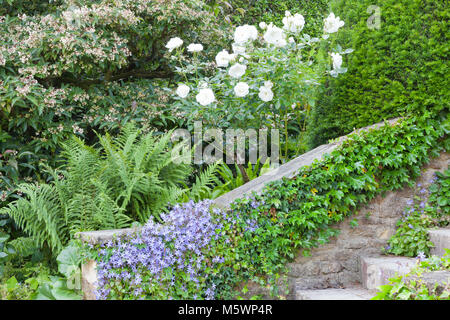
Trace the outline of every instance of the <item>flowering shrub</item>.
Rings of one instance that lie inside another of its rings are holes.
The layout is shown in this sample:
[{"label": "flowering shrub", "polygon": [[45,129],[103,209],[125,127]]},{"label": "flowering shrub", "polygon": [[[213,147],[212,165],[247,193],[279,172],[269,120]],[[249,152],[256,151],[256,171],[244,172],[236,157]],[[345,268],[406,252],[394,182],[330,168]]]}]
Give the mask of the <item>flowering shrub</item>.
[{"label": "flowering shrub", "polygon": [[236,222],[225,213],[217,209],[210,209],[212,201],[207,200],[198,203],[190,202],[181,205],[177,205],[168,213],[162,216],[162,224],[158,224],[150,220],[137,235],[131,236],[125,239],[120,239],[101,245],[96,258],[98,262],[98,283],[100,287],[97,293],[99,299],[141,299],[145,298],[156,299],[212,299],[222,294],[217,289],[220,284],[220,273],[225,263],[230,262],[231,255],[224,256],[232,244],[227,233]]},{"label": "flowering shrub", "polygon": [[14,0],[7,3],[0,17],[0,111],[0,154],[4,155],[6,150],[18,152],[14,161],[0,157],[0,195],[11,195],[14,185],[27,179],[44,179],[36,173],[40,163],[49,161],[52,166],[59,149],[59,143],[74,134],[94,142],[93,130],[116,130],[132,119],[145,127],[154,127],[164,131],[183,121],[176,113],[167,112],[168,96],[158,88],[164,80],[174,76],[169,66],[170,61],[166,58],[164,45],[171,35],[180,34],[193,40],[199,39],[213,49],[223,35],[223,30],[212,20],[213,16],[203,9],[203,2],[192,0],[151,0],[97,1],[89,0],[73,1],[65,0],[55,1],[50,4],[46,1],[32,1],[32,3]]},{"label": "flowering shrub", "polygon": [[[201,62],[194,52],[191,64],[185,64],[183,41],[178,38],[172,38],[166,45],[174,61],[180,63],[176,70],[184,80],[176,90],[178,102],[175,106],[187,115],[190,121],[202,119],[206,125],[225,128],[233,127],[240,128],[253,128],[272,127],[282,130],[286,141],[289,134],[289,130],[300,130],[299,126],[306,121],[306,117],[314,104],[317,92],[326,74],[335,77],[345,72],[342,55],[350,53],[351,49],[344,50],[334,42],[333,36],[345,23],[332,13],[324,20],[323,34],[320,38],[301,33],[306,22],[303,16],[298,13],[292,14],[286,11],[282,27],[262,22],[258,26],[262,35],[254,25],[243,25],[235,28],[231,54],[226,48],[216,54],[215,63],[218,68],[215,72],[210,70],[212,65],[208,62]],[[282,155],[288,159],[287,141]],[[332,52],[327,56],[323,54],[323,50],[328,50],[333,47]]]}]

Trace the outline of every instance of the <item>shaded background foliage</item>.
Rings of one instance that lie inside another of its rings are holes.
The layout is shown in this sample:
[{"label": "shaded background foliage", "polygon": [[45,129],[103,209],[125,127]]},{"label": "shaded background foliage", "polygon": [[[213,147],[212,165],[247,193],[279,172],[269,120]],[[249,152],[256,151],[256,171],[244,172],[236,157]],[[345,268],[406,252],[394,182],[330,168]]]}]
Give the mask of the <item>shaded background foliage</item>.
[{"label": "shaded background foliage", "polygon": [[216,5],[222,7],[221,11],[223,15],[227,16],[230,22],[237,25],[242,24],[252,24],[256,25],[260,22],[263,21],[269,24],[270,22],[279,23],[285,15],[285,11],[288,10],[293,14],[298,12],[304,16],[306,23],[303,32],[315,37],[320,32],[323,26],[323,21],[328,10],[328,0],[305,0],[301,1],[295,0],[279,0],[275,1],[267,0],[211,0],[206,2],[213,7]]}]

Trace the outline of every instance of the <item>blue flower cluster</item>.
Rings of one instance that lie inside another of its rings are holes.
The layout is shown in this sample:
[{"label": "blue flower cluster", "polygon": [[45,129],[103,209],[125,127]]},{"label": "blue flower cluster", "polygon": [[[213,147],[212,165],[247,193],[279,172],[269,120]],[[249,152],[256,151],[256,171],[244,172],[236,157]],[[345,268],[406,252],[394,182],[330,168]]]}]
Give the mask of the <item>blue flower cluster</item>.
[{"label": "blue flower cluster", "polygon": [[[216,294],[216,288],[212,278],[217,267],[225,262],[225,258],[217,253],[221,251],[215,250],[219,242],[230,243],[222,229],[225,224],[232,225],[233,219],[224,212],[216,208],[211,208],[212,201],[207,200],[196,203],[192,201],[179,205],[174,206],[168,213],[162,216],[163,223],[148,222],[138,234],[103,244],[98,252],[97,265],[98,282],[97,299],[115,298],[111,294],[117,287],[128,294],[130,299],[142,299],[146,298],[157,299],[195,298],[214,299]],[[180,295],[188,289],[196,294],[188,297]],[[250,228],[256,228],[252,222]],[[162,293],[168,296],[157,296]]]}]

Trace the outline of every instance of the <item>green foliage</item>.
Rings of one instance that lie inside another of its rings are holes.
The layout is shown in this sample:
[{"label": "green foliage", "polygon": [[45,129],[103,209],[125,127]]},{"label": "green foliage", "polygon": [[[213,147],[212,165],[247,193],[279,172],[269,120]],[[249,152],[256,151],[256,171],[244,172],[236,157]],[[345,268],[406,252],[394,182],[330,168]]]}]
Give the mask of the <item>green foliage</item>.
[{"label": "green foliage", "polygon": [[236,25],[251,24],[256,25],[263,20],[268,24],[271,22],[275,23],[281,20],[284,16],[287,9],[293,14],[298,13],[302,14],[307,22],[305,26],[305,32],[309,34],[315,34],[321,31],[323,24],[324,15],[328,9],[328,0],[309,0],[305,1],[289,0],[246,0],[217,0],[206,2],[214,8],[216,6],[221,14],[228,17],[229,21]]},{"label": "green foliage", "polygon": [[32,15],[37,13],[50,12],[55,11],[56,7],[61,5],[62,0],[31,0],[27,1],[19,0],[0,0],[0,16],[8,15],[13,16],[20,14]]},{"label": "green foliage", "polygon": [[74,133],[92,143],[96,142],[94,132],[115,131],[129,121],[136,121],[143,128],[156,128],[164,131],[184,121],[179,115],[167,109],[168,97],[157,89],[173,77],[172,64],[166,53],[165,43],[175,34],[186,40],[201,42],[205,45],[205,55],[219,45],[225,34],[219,25],[220,21],[203,8],[203,2],[194,0],[137,0],[114,1],[110,0],[36,1],[1,0],[0,9],[0,207],[15,197],[12,191],[17,184],[33,180],[41,182],[47,178],[38,171],[40,163],[53,165],[61,142],[66,141]]},{"label": "green foliage", "polygon": [[[381,1],[361,0],[332,1],[331,8],[346,24],[339,33],[338,40],[345,45],[356,49],[348,58],[348,72],[340,78],[330,80],[325,91],[314,112],[309,124],[309,142],[312,147],[326,142],[329,138],[334,138],[358,128],[375,123],[384,119],[406,114],[416,114],[428,111],[436,113],[447,110],[450,99],[448,88],[450,84],[447,75],[449,56],[449,38],[448,27],[450,11],[445,1],[423,0],[387,0]],[[367,21],[376,11],[367,12],[371,4],[381,8],[381,29],[368,28]]]},{"label": "green foliage", "polygon": [[[244,177],[241,171],[235,163],[234,168],[234,172],[227,164],[221,163],[217,171],[220,176],[224,182],[222,183],[218,183],[216,187],[212,190],[211,198],[213,199],[233,190],[239,187],[245,183]],[[259,158],[258,162],[253,166],[249,160],[247,167],[245,171],[249,180],[250,181],[270,171],[270,158],[267,158],[265,162],[262,166]]]},{"label": "green foliage", "polygon": [[429,161],[430,157],[436,157],[446,144],[445,138],[449,131],[449,119],[435,119],[430,117],[401,119],[396,125],[386,125],[378,129],[351,135],[341,146],[319,161],[300,169],[294,178],[276,181],[266,185],[262,192],[234,201],[227,216],[232,219],[223,219],[220,231],[222,241],[211,248],[224,262],[212,277],[217,291],[216,299],[231,299],[243,294],[239,290],[241,284],[250,280],[256,283],[270,288],[273,295],[283,299],[286,294],[283,284],[286,263],[292,260],[300,249],[307,256],[310,249],[325,243],[339,232],[331,226],[356,212],[358,208],[378,195],[390,190],[397,190],[411,184],[420,173],[421,166]]},{"label": "green foliage", "polygon": [[436,177],[437,181],[430,187],[430,192],[429,203],[433,206],[437,207],[442,215],[450,215],[450,169],[446,169],[443,173],[439,172],[436,173]]},{"label": "green foliage", "polygon": [[445,271],[450,271],[450,249],[446,249],[446,254],[442,257],[433,256],[428,259],[419,262],[417,266],[409,273],[403,276],[400,276],[389,279],[390,283],[386,285],[380,286],[377,295],[371,300],[450,300],[450,283],[443,283],[439,285],[432,286],[428,285],[422,280],[423,273],[442,270]]},{"label": "green foliage", "polygon": [[[420,190],[411,202],[411,206],[405,208],[402,218],[397,223],[397,229],[395,234],[388,240],[388,246],[383,250],[387,253],[396,255],[414,257],[420,255],[429,256],[430,251],[435,245],[429,240],[428,229],[435,227],[444,227],[448,225],[450,221],[450,213],[447,205],[445,193],[448,192],[447,188],[448,178],[448,169],[444,174],[437,172],[437,176],[430,181],[434,183],[429,187],[430,194],[428,198],[428,191],[420,185],[418,185]],[[442,207],[439,204],[439,199],[441,199],[440,203]]]},{"label": "green foliage", "polygon": [[[3,300],[81,300],[81,274],[80,267],[81,257],[78,247],[72,244],[62,250],[57,257],[59,275],[51,275],[52,271],[48,269],[45,265],[39,264],[32,264],[26,276],[25,280],[19,282],[14,275],[6,280],[3,285],[0,285],[0,298]],[[27,265],[21,267],[26,270]]]},{"label": "green foliage", "polygon": [[432,119],[407,119],[393,126],[387,125],[379,129],[365,133],[355,134],[340,147],[321,161],[300,169],[295,179],[285,179],[268,184],[260,195],[255,195],[249,199],[240,199],[231,208],[241,216],[243,227],[248,219],[255,219],[258,226],[254,233],[242,232],[234,243],[233,253],[238,259],[235,263],[239,274],[233,276],[243,281],[265,274],[273,288],[280,274],[285,271],[285,263],[294,258],[300,248],[307,254],[309,249],[327,242],[330,237],[336,235],[337,231],[331,228],[333,224],[354,213],[360,205],[367,203],[377,195],[389,190],[397,190],[408,184],[419,175],[421,166],[428,161],[430,156],[437,156],[442,147],[440,140],[448,131],[448,119],[441,123]]},{"label": "green foliage", "polygon": [[34,240],[37,245],[42,248],[47,246],[54,252],[59,252],[77,232],[91,230],[116,229],[130,226],[133,221],[146,222],[150,217],[158,219],[160,213],[166,209],[169,203],[174,203],[187,199],[200,199],[203,194],[209,191],[216,166],[207,170],[198,177],[191,189],[183,187],[192,170],[190,165],[178,163],[172,155],[173,150],[170,144],[171,132],[158,137],[151,133],[144,134],[132,124],[128,124],[117,137],[113,138],[108,134],[99,137],[101,148],[90,147],[77,137],[63,144],[62,159],[63,165],[57,170],[47,169],[54,180],[48,183],[34,184],[21,184],[18,188],[23,197],[19,198],[0,210],[0,214],[9,215],[22,230]]}]

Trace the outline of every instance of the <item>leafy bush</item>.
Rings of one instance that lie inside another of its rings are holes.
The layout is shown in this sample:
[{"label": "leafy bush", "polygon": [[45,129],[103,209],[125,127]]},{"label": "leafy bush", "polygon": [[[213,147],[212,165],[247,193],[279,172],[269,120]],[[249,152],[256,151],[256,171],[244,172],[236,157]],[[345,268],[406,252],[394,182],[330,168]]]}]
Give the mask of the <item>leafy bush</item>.
[{"label": "leafy bush", "polygon": [[21,266],[21,270],[9,278],[4,276],[0,277],[2,284],[0,284],[0,300],[81,300],[81,273],[80,266],[81,258],[79,248],[73,245],[69,245],[61,251],[56,260],[58,269],[57,275],[53,275],[53,270],[49,269],[46,264],[38,263],[27,264]]},{"label": "leafy bush", "polygon": [[[412,185],[412,180],[420,174],[420,166],[428,161],[430,156],[437,156],[442,149],[449,146],[449,139],[442,140],[449,131],[448,120],[441,122],[431,118],[425,119],[412,118],[402,121],[392,126],[387,125],[379,129],[352,135],[342,146],[328,155],[321,161],[300,169],[296,177],[273,182],[267,185],[259,195],[254,195],[235,201],[227,214],[218,216],[216,234],[220,234],[221,240],[218,245],[213,244],[207,249],[221,262],[215,267],[208,284],[214,283],[216,292],[213,298],[229,299],[237,297],[240,282],[251,280],[271,288],[274,295],[282,297],[284,293],[277,285],[281,274],[286,271],[286,262],[294,258],[300,248],[305,255],[312,248],[327,242],[329,238],[338,232],[330,227],[355,212],[359,205],[365,204],[377,195],[389,190],[395,190],[401,188],[406,184]],[[100,255],[97,248],[93,248],[90,256],[98,261],[101,269],[105,268],[111,274],[120,274],[122,265],[127,261],[118,257],[116,266],[110,264],[108,251],[103,248]],[[128,288],[130,281],[123,281],[124,276],[132,278],[132,274],[126,274],[117,281],[111,275],[105,283],[117,285],[121,293],[129,297],[133,294]],[[165,293],[159,291],[161,287],[155,287],[155,291],[147,290],[144,294],[143,298],[166,297]],[[180,271],[176,276],[169,267],[167,275],[175,276],[174,282],[183,282],[187,274]],[[165,275],[162,265],[144,265],[150,274],[156,267],[159,273]],[[192,246],[193,254],[192,259],[203,257],[203,253],[196,252]],[[115,249],[112,242],[109,247],[121,252],[122,248],[128,248],[123,243]],[[182,298],[192,298],[194,291],[189,290],[188,296],[182,294]],[[161,226],[160,232],[169,227],[170,223],[166,226]],[[180,297],[180,292],[171,297]],[[178,286],[169,290],[179,290]],[[137,248],[143,243],[137,242]],[[112,292],[107,291],[103,297]],[[129,256],[135,257],[137,253]]]},{"label": "leafy bush", "polygon": [[345,23],[331,13],[322,24],[323,28],[320,32],[312,36],[305,34],[303,29],[306,22],[301,14],[286,12],[285,17],[276,24],[260,25],[259,30],[254,26],[245,25],[237,27],[234,31],[234,42],[227,47],[232,47],[232,54],[226,48],[217,53],[215,60],[218,68],[210,71],[211,62],[198,59],[197,52],[192,52],[192,58],[186,58],[183,54],[184,48],[177,38],[171,39],[167,45],[175,61],[179,60],[181,66],[177,70],[183,80],[176,91],[174,107],[186,115],[189,124],[202,120],[205,126],[216,128],[250,129],[271,128],[279,130],[282,134],[281,158],[287,162],[290,156],[288,140],[290,135],[299,136],[304,127],[305,120],[317,98],[317,92],[327,77],[336,77],[346,72],[343,55],[351,53],[352,49],[343,49],[335,40],[338,29]]},{"label": "leafy bush", "polygon": [[[361,0],[347,0],[343,1],[332,1],[330,8],[346,22],[337,40],[344,45],[355,49],[348,61],[348,72],[342,77],[330,80],[324,93],[313,113],[309,126],[309,142],[312,147],[326,142],[329,138],[334,138],[358,128],[375,123],[384,119],[406,114],[416,114],[428,111],[436,113],[447,110],[450,99],[448,88],[450,84],[447,75],[447,62],[449,58],[449,41],[448,24],[450,11],[445,2],[429,0],[387,0],[383,1]],[[367,10],[373,4],[381,9],[381,29],[369,28],[367,20],[376,12]]]},{"label": "leafy bush", "polygon": [[438,271],[450,271],[450,250],[446,249],[446,254],[442,257],[433,256],[428,259],[419,260],[417,266],[415,266],[411,272],[403,276],[391,278],[389,284],[380,286],[377,295],[371,300],[450,300],[450,283],[443,283],[437,286],[432,287],[424,282],[422,278],[422,275],[427,272]]},{"label": "leafy bush", "polygon": [[397,223],[397,229],[395,234],[389,239],[388,244],[384,251],[391,254],[412,257],[422,255],[429,256],[430,250],[435,246],[429,239],[428,230],[434,227],[446,227],[450,222],[450,213],[448,209],[446,191],[447,193],[448,175],[445,174],[450,170],[446,170],[444,174],[437,172],[435,177],[430,181],[432,184],[428,190],[424,188],[420,184],[417,186],[420,190],[414,199],[409,200],[409,207],[406,207],[401,218]]},{"label": "leafy bush", "polygon": [[248,1],[242,0],[216,0],[214,1],[207,1],[213,8],[215,4],[223,13],[223,15],[227,16],[233,24],[251,24],[256,25],[263,20],[268,24],[271,22],[275,23],[283,18],[286,10],[304,15],[307,22],[305,26],[305,32],[309,34],[316,34],[322,29],[324,14],[328,9],[328,0],[308,0],[304,1],[290,0],[252,0]]},{"label": "leafy bush", "polygon": [[215,173],[215,164],[197,178],[190,190],[184,185],[192,170],[189,164],[178,163],[172,153],[170,142],[171,134],[168,133],[158,138],[151,133],[140,136],[141,131],[129,123],[118,137],[112,139],[108,134],[99,137],[100,145],[98,149],[86,145],[83,141],[76,137],[63,145],[63,166],[58,170],[47,169],[53,179],[50,183],[32,184],[22,184],[17,188],[23,196],[0,210],[0,214],[8,215],[41,247],[48,246],[53,252],[59,252],[75,233],[80,231],[123,228],[129,226],[134,221],[146,222],[150,217],[158,219],[159,215],[168,205],[188,198],[199,199],[212,182],[212,177]]},{"label": "leafy bush", "polygon": [[450,167],[442,173],[440,172],[436,172],[435,182],[430,188],[430,192],[429,203],[433,206],[437,207],[440,213],[444,215],[450,215]]},{"label": "leafy bush", "polygon": [[94,130],[117,130],[131,119],[145,127],[152,126],[164,131],[184,120],[167,110],[168,96],[157,87],[170,80],[173,75],[171,59],[165,53],[164,45],[173,33],[194,41],[200,41],[212,50],[225,35],[212,14],[204,10],[202,1],[192,0],[173,0],[167,1],[127,0],[118,2],[113,0],[29,1],[7,0],[2,10],[7,10],[0,18],[0,111],[0,205],[14,198],[12,191],[15,185],[33,179],[39,181],[46,180],[37,171],[40,163],[54,164],[55,156],[59,151],[59,143],[66,140],[75,133],[89,142],[95,142]]}]

